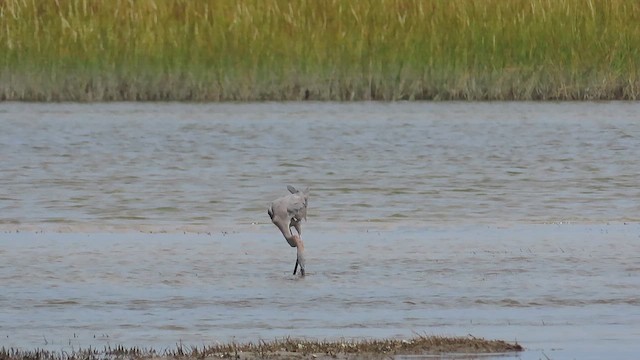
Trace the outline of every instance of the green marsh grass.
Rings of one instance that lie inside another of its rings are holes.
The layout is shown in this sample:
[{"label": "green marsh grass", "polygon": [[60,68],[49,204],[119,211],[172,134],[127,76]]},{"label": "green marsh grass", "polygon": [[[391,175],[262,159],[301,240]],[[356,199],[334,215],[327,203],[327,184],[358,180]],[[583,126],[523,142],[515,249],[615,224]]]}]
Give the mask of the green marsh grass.
[{"label": "green marsh grass", "polygon": [[0,100],[60,101],[171,100],[184,101],[311,100],[529,100],[640,99],[640,2],[635,0],[362,0],[285,1],[277,0],[0,0]]}]

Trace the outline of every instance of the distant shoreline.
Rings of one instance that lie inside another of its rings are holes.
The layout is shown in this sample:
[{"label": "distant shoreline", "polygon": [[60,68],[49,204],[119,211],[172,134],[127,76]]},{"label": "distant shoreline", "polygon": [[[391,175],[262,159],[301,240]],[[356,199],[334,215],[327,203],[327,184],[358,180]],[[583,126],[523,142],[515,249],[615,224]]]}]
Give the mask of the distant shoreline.
[{"label": "distant shoreline", "polygon": [[134,359],[171,358],[196,359],[213,358],[254,359],[270,358],[297,359],[307,358],[322,359],[341,359],[356,358],[381,359],[396,355],[420,355],[453,353],[462,354],[510,353],[524,351],[523,347],[517,343],[510,343],[500,340],[488,340],[471,336],[461,337],[420,336],[407,340],[390,339],[355,341],[318,341],[287,338],[281,340],[267,341],[261,340],[254,343],[230,343],[199,347],[188,347],[180,345],[176,348],[162,352],[138,347],[127,348],[120,346],[97,349],[77,350],[71,353],[41,350],[0,349],[0,358],[8,360],[14,360],[30,358],[37,358],[43,360],[63,360],[73,358],[81,358],[89,360],[111,358],[130,358]]},{"label": "distant shoreline", "polygon": [[473,100],[640,100],[640,28],[636,26],[639,2],[616,0],[585,3],[577,0],[488,1],[369,1],[293,2],[261,1],[131,2],[123,0],[90,3],[65,0],[44,2],[0,1],[0,14],[4,14],[0,42],[0,101],[79,102],[116,101],[177,101],[200,102],[239,101],[322,101]]},{"label": "distant shoreline", "polygon": [[[10,70],[0,73],[0,102],[67,102],[90,103],[117,102],[177,102],[192,103],[275,102],[347,102],[378,101],[382,102],[405,101],[543,101],[635,101],[640,99],[640,80],[618,75],[589,76],[578,82],[566,83],[560,73],[534,75],[522,72],[499,74],[483,74],[466,75],[444,74],[445,79],[434,79],[407,77],[394,81],[378,80],[370,84],[365,77],[344,78],[336,77],[318,79],[315,75],[293,81],[288,78],[280,78],[268,84],[253,80],[237,79],[222,86],[213,75],[207,80],[196,79],[189,69],[169,75],[156,74],[139,77],[105,73],[82,73],[82,69],[77,69],[80,74],[68,72],[68,69],[56,69],[55,80],[42,74]],[[533,88],[521,84],[537,81],[531,77],[542,76],[550,79],[538,83]],[[13,76],[8,76],[5,72],[14,72]],[[385,77],[378,73],[375,77]]]}]

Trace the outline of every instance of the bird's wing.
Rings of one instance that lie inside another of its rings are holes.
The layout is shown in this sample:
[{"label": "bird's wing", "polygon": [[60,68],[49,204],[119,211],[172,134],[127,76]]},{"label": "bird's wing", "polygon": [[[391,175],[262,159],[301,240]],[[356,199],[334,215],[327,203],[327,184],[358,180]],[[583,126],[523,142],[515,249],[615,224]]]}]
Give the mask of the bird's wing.
[{"label": "bird's wing", "polygon": [[289,196],[289,202],[288,200],[287,210],[290,216],[294,217],[298,219],[306,218],[306,209],[307,205],[304,197],[292,195],[294,196]]}]

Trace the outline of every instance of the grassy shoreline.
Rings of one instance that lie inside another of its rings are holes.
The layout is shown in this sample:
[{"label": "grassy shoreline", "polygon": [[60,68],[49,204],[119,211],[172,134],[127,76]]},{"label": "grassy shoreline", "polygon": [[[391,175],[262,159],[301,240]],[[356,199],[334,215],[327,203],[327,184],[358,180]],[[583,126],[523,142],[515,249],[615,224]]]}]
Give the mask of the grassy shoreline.
[{"label": "grassy shoreline", "polygon": [[333,359],[366,358],[370,359],[387,358],[397,355],[416,355],[454,353],[466,353],[470,354],[519,352],[524,350],[519,344],[496,340],[487,340],[470,336],[462,337],[419,336],[408,340],[395,340],[335,341],[315,341],[287,338],[270,342],[260,341],[256,343],[232,344],[222,344],[199,348],[193,347],[186,349],[182,346],[160,353],[154,350],[118,347],[113,348],[78,350],[71,353],[40,350],[21,350],[0,348],[0,360],[36,359],[43,360],[60,360],[83,359],[87,360],[110,359],[139,359],[164,358],[202,359],[211,358],[258,359],[270,358],[293,359],[309,358],[322,359]]},{"label": "grassy shoreline", "polygon": [[220,1],[144,0],[66,0],[44,1],[8,0],[0,2],[0,100],[23,101],[218,101],[319,100],[635,100],[640,98],[640,2],[625,0],[597,1],[569,0],[488,0],[484,1],[446,0],[299,1],[263,0]]}]

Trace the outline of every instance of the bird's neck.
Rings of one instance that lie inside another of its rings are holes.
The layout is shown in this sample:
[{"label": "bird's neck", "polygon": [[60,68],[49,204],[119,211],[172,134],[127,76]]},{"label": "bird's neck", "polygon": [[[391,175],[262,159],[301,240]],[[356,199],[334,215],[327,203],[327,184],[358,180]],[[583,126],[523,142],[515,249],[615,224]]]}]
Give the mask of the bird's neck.
[{"label": "bird's neck", "polygon": [[285,235],[285,238],[289,245],[296,248],[301,241],[297,240],[300,238],[294,235],[290,234],[289,236]]}]

